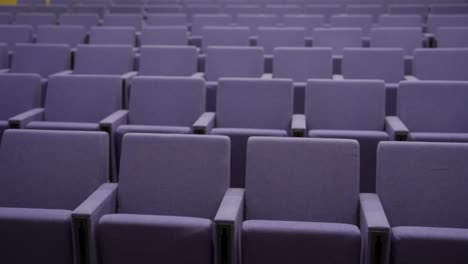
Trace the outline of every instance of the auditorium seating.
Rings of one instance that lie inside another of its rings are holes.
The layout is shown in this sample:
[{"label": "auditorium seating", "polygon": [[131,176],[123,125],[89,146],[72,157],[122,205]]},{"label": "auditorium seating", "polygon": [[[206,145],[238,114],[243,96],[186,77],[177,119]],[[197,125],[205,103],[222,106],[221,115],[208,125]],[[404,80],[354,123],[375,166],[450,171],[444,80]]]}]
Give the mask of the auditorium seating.
[{"label": "auditorium seating", "polygon": [[198,57],[197,48],[190,46],[142,46],[140,50],[140,62],[138,74],[140,75],[169,76],[191,76],[197,73],[197,61]]},{"label": "auditorium seating", "polygon": [[7,45],[3,43],[0,43],[0,71],[1,73],[2,69],[7,69],[9,66],[9,58]]},{"label": "auditorium seating", "polygon": [[165,26],[184,26],[188,23],[188,19],[186,15],[181,13],[177,13],[177,14],[147,14],[146,25]]},{"label": "auditorium seating", "polygon": [[121,27],[111,26],[107,26],[99,27],[93,26],[95,27],[91,27],[89,34],[89,44],[106,44],[127,45],[134,46],[136,33],[135,28],[126,26],[128,27],[119,26]]},{"label": "auditorium seating", "polygon": [[466,27],[439,27],[439,28],[436,34],[437,43],[437,47],[444,48],[468,48],[468,26]]},{"label": "auditorium seating", "polygon": [[468,80],[467,70],[468,58],[468,49],[466,48],[461,49],[451,48],[438,48],[436,49],[416,49],[414,53],[413,68],[413,75],[422,80]]},{"label": "auditorium seating", "polygon": [[232,16],[227,14],[196,14],[192,16],[192,18],[191,31],[193,36],[200,36],[202,32],[202,28],[206,26],[229,26],[232,22]]},{"label": "auditorium seating", "polygon": [[379,27],[421,27],[422,25],[423,20],[421,16],[422,15],[408,14],[410,15],[401,14],[397,15],[393,14],[383,14],[379,16],[378,23],[377,23]]},{"label": "auditorium seating", "polygon": [[99,18],[97,14],[89,13],[64,13],[66,14],[62,14],[59,18],[59,24],[62,25],[75,25],[82,26],[89,30],[90,27],[95,26],[98,24]]},{"label": "auditorium seating", "polygon": [[87,45],[83,44],[77,46],[75,55],[74,74],[102,74],[123,75],[132,71],[134,67],[134,53],[131,45]]},{"label": "auditorium seating", "polygon": [[9,263],[26,263],[41,260],[46,260],[50,263],[73,263],[77,251],[72,239],[77,235],[78,230],[72,230],[72,215],[79,213],[86,203],[92,201],[94,196],[93,192],[98,193],[107,187],[105,183],[108,178],[108,155],[109,151],[108,136],[102,132],[36,131],[20,130],[9,130],[5,132],[0,150],[0,168],[2,172],[0,199],[0,228],[1,232],[0,243],[3,249],[0,253],[2,260]]},{"label": "auditorium seating", "polygon": [[142,16],[137,14],[114,14],[110,13],[104,15],[102,25],[105,26],[117,26],[121,27],[122,26],[135,28],[135,30],[140,31],[142,26]]},{"label": "auditorium seating", "polygon": [[201,29],[201,38],[202,45],[202,49],[205,50],[209,46],[249,46],[250,29],[248,27],[232,26],[206,26]]},{"label": "auditorium seating", "polygon": [[13,49],[14,45],[17,43],[28,43],[32,42],[33,36],[33,30],[32,26],[26,25],[0,25],[0,43],[5,43],[7,44],[9,49]]},{"label": "auditorium seating", "polygon": [[17,14],[16,14],[14,23],[20,25],[30,25],[34,27],[35,28],[40,25],[52,25],[56,23],[56,18],[55,14],[51,13],[19,13]]},{"label": "auditorium seating", "polygon": [[142,29],[141,34],[139,38],[139,44],[142,45],[188,45],[188,34],[186,26],[144,26]]},{"label": "auditorium seating", "polygon": [[37,32],[37,36],[36,43],[57,44],[64,44],[68,45],[72,48],[76,47],[78,44],[82,44],[85,42],[87,31],[83,26],[71,25],[68,26],[62,25],[59,26],[55,25],[47,26],[39,26]]}]

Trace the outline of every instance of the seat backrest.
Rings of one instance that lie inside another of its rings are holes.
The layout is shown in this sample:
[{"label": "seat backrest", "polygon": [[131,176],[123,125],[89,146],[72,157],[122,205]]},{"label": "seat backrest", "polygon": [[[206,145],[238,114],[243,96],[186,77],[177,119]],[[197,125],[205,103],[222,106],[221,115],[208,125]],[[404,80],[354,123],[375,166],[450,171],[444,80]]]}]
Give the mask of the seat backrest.
[{"label": "seat backrest", "polygon": [[135,43],[136,30],[132,27],[128,27],[120,26],[122,27],[112,26],[105,26],[103,27],[99,26],[91,27],[89,34],[89,44],[110,44],[125,45],[129,45],[133,46]]},{"label": "seat backrest", "polygon": [[6,44],[4,43],[0,43],[0,69],[4,69],[9,67],[9,59],[8,48]]},{"label": "seat backrest", "polygon": [[202,31],[202,28],[206,26],[229,26],[232,22],[233,20],[231,15],[227,14],[194,14],[192,17],[192,24],[191,31],[192,35],[201,35]]},{"label": "seat backrest", "polygon": [[204,3],[187,3],[185,6],[185,11],[189,16],[193,16],[195,14],[215,14],[219,13],[221,6],[221,4],[215,3],[206,2]]},{"label": "seat backrest", "polygon": [[468,26],[468,14],[429,14],[428,16],[426,26],[427,24],[427,31],[430,33],[436,33],[439,27],[464,27]]},{"label": "seat backrest", "polygon": [[118,14],[139,14],[143,12],[143,8],[141,7],[144,5],[134,4],[115,4],[108,7],[108,11],[111,13]]},{"label": "seat backrest", "polygon": [[120,166],[119,189],[118,188],[119,213],[150,214],[197,217],[213,219],[218,209],[224,195],[229,185],[229,138],[221,136],[146,134],[128,134],[124,136]]},{"label": "seat backrest", "polygon": [[344,47],[362,47],[362,37],[363,33],[361,28],[316,28],[313,33],[314,41],[313,45],[316,47],[331,47],[334,55],[341,55]]},{"label": "seat backrest", "polygon": [[303,8],[298,4],[294,4],[290,3],[292,4],[266,4],[264,10],[265,13],[270,14],[275,14],[281,16],[285,14],[299,14],[304,13]]},{"label": "seat backrest", "polygon": [[288,131],[290,126],[293,107],[293,84],[291,80],[285,79],[235,78],[223,78],[219,80],[217,92],[216,123],[218,127],[235,128],[282,129]]},{"label": "seat backrest", "polygon": [[90,27],[98,25],[99,17],[97,14],[89,13],[68,13],[66,14],[62,14],[59,19],[59,24],[62,25],[75,25],[82,26],[86,28],[88,31]]},{"label": "seat backrest", "polygon": [[[53,13],[57,16],[62,13],[66,13],[68,10],[68,5],[66,4],[45,4],[40,2],[40,4],[36,4],[33,8],[33,12],[42,13],[46,12],[49,13]],[[58,1],[54,3],[58,3],[60,1]]]},{"label": "seat backrest", "polygon": [[423,44],[423,35],[421,27],[384,27],[380,28],[374,27],[376,28],[371,29],[370,38],[370,47],[387,48],[402,48],[404,52],[404,55],[412,56],[415,49],[418,48],[422,48]]},{"label": "seat backrest", "polygon": [[144,26],[140,38],[140,45],[188,45],[188,32],[186,26]]},{"label": "seat backrest", "polygon": [[250,30],[248,27],[220,26],[206,26],[201,29],[202,42],[202,46],[204,50],[209,46],[249,46],[249,42]]},{"label": "seat backrest", "polygon": [[418,78],[424,80],[468,80],[468,48],[438,48],[436,49],[416,49],[414,53],[413,66],[413,75]]},{"label": "seat backrest", "polygon": [[12,61],[11,70],[12,73],[36,73],[40,75],[44,78],[46,78],[50,75],[55,73],[70,69],[71,51],[69,46],[65,44],[16,44],[14,48],[14,53]]},{"label": "seat backrest", "polygon": [[451,132],[468,133],[468,122],[464,122],[468,117],[468,106],[466,103],[468,99],[468,84],[464,82],[450,81],[408,81],[400,83],[398,90],[397,111],[399,117],[412,132]]},{"label": "seat backrest", "polygon": [[242,3],[228,3],[224,6],[223,11],[223,13],[227,13],[233,15],[231,16],[236,16],[239,14],[257,14],[262,13],[263,9],[261,5],[260,4]]},{"label": "seat backrest", "polygon": [[404,226],[443,227],[462,228],[468,228],[468,213],[465,202],[468,198],[468,178],[468,164],[466,160],[468,153],[468,144],[464,143],[390,142],[381,142],[378,148],[377,157],[377,192],[391,227]]},{"label": "seat backrest", "polygon": [[37,43],[62,44],[66,44],[73,48],[77,45],[85,42],[87,31],[83,26],[72,25],[68,26],[61,25],[57,26],[43,25],[45,26],[39,26],[37,32]]},{"label": "seat backrest", "polygon": [[444,48],[468,48],[468,26],[464,27],[440,27],[437,31],[436,35],[437,43],[437,47]]},{"label": "seat backrest", "polygon": [[105,26],[127,26],[134,27],[137,31],[141,30],[143,18],[141,14],[110,14],[110,13],[104,15],[102,25]]},{"label": "seat backrest", "polygon": [[188,19],[186,14],[179,13],[175,14],[147,14],[146,25],[163,26],[187,26],[187,23]]},{"label": "seat backrest", "polygon": [[12,24],[11,23],[13,19],[12,14],[7,13],[3,13],[1,9],[0,10],[0,24],[4,25],[8,24]]},{"label": "seat backrest", "polygon": [[263,47],[266,54],[272,54],[274,48],[279,47],[305,47],[305,39],[306,33],[304,28],[298,27],[258,27],[257,37],[258,35],[257,45]]},{"label": "seat backrest", "polygon": [[139,73],[141,75],[151,75],[174,76],[191,76],[197,72],[197,67],[198,53],[196,48],[192,46],[144,46],[140,49],[141,51]]},{"label": "seat backrest", "polygon": [[0,180],[0,207],[12,207],[73,210],[83,202],[95,190],[109,178],[109,139],[107,133],[103,132],[61,131],[17,130],[7,130],[3,135],[2,144],[0,148],[0,169],[2,173]]},{"label": "seat backrest", "polygon": [[415,14],[423,16],[425,16],[429,10],[428,11],[428,7],[424,4],[389,4],[388,6],[388,10],[390,14]]},{"label": "seat backrest", "polygon": [[382,4],[348,4],[346,7],[346,13],[349,14],[367,15],[371,15],[374,21],[377,21],[378,16],[383,13],[384,13],[384,8]]},{"label": "seat backrest", "polygon": [[330,21],[331,28],[332,27],[354,27],[361,28],[364,35],[368,35],[368,34],[373,23],[373,17],[370,15],[362,15],[353,14],[355,15],[345,14],[338,14],[336,15],[332,15]]},{"label": "seat backrest", "polygon": [[146,12],[149,13],[178,13],[182,12],[182,10],[183,6],[180,4],[176,4],[166,3],[168,4],[162,3],[152,4],[148,3],[148,4],[146,7]]},{"label": "seat backrest", "polygon": [[83,13],[92,13],[98,15],[101,19],[106,10],[106,6],[103,4],[76,4],[71,6],[71,11],[76,14]]},{"label": "seat backrest", "polygon": [[0,77],[0,120],[6,120],[18,114],[34,108],[40,107],[42,95],[41,94],[41,80],[38,75],[30,74],[1,74]]},{"label": "seat backrest", "polygon": [[30,25],[34,27],[36,27],[40,25],[52,25],[56,24],[56,15],[53,13],[17,13],[15,19],[15,24],[22,25]]},{"label": "seat backrest", "polygon": [[285,138],[251,137],[248,142],[247,151],[246,180],[246,219],[300,221],[327,222],[357,224],[358,216],[359,186],[359,145],[357,141],[340,139]]},{"label": "seat backrest", "polygon": [[392,14],[383,14],[379,16],[378,26],[381,27],[417,27],[421,28],[422,26],[422,22],[423,20],[421,15],[413,14],[398,14],[400,15]]},{"label": "seat backrest", "polygon": [[79,74],[111,74],[120,75],[132,71],[134,62],[134,55],[132,46],[128,45],[88,45],[78,45],[75,55],[74,73]]},{"label": "seat backrest", "polygon": [[321,14],[325,15],[326,21],[328,22],[330,21],[330,17],[335,14],[340,14],[345,13],[345,6],[341,4],[307,4],[306,6],[305,4],[306,13],[309,14]]},{"label": "seat backrest", "polygon": [[205,78],[209,81],[216,81],[222,77],[260,77],[264,72],[264,66],[263,47],[240,47],[218,46],[211,46],[206,49],[205,66]]},{"label": "seat backrest", "polygon": [[0,25],[0,43],[5,43],[7,44],[9,49],[12,49],[16,43],[31,43],[33,39],[33,30],[32,26],[28,25]]},{"label": "seat backrest", "polygon": [[325,16],[316,14],[315,15],[307,14],[287,14],[283,16],[283,18],[282,23],[283,21],[284,26],[291,27],[303,27],[306,31],[307,36],[312,36],[313,30],[316,28],[323,27],[325,23]]},{"label": "seat backrest", "polygon": [[167,126],[186,126],[191,127],[199,116],[205,111],[205,83],[203,79],[190,77],[135,77],[132,82],[129,107],[129,123],[134,124],[160,125]]},{"label": "seat backrest", "polygon": [[45,105],[45,120],[50,121],[75,122],[88,122],[97,123],[114,112],[122,108],[122,88],[121,79],[117,76],[75,75],[54,76],[49,79]]},{"label": "seat backrest", "polygon": [[273,52],[273,78],[289,78],[296,82],[305,82],[310,78],[332,78],[332,52],[331,48],[312,48],[308,47],[298,48],[289,48],[282,47],[278,48],[275,48]]},{"label": "seat backrest", "polygon": [[404,79],[404,54],[403,49],[399,48],[345,48],[343,51],[342,70],[342,74],[345,79],[378,79],[383,80],[388,83],[397,83]]},{"label": "seat backrest", "polygon": [[464,14],[468,13],[468,4],[464,3],[435,3],[430,5],[430,12],[433,14]]},{"label": "seat backrest", "polygon": [[264,26],[269,27],[276,26],[279,20],[277,15],[273,14],[239,14],[237,17],[237,24],[241,26],[248,26],[250,29],[252,34],[256,36],[258,28]]},{"label": "seat backrest", "polygon": [[308,129],[327,129],[360,130],[382,131],[384,129],[385,109],[385,86],[383,81],[375,80],[309,80],[307,84],[305,95],[305,111]]}]

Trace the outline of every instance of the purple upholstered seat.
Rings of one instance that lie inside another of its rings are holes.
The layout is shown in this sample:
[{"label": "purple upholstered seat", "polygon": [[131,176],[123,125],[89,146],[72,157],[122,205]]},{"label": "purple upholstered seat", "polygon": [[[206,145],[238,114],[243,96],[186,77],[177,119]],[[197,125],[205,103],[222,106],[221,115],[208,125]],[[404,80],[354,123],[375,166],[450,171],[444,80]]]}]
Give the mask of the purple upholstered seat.
[{"label": "purple upholstered seat", "polygon": [[249,46],[249,42],[250,30],[248,27],[220,26],[206,26],[201,29],[200,34],[202,38],[202,47],[205,51],[208,46]]},{"label": "purple upholstered seat", "polygon": [[140,45],[188,45],[188,32],[186,26],[145,26],[142,30],[140,38]]},{"label": "purple upholstered seat", "polygon": [[56,24],[56,15],[53,13],[20,13],[16,14],[14,23],[18,25],[30,25],[34,27],[35,28],[40,25],[52,25]]},{"label": "purple upholstered seat", "polygon": [[284,26],[291,27],[303,27],[306,31],[307,36],[312,36],[313,34],[313,30],[316,28],[323,27],[325,23],[325,16],[322,14],[318,15],[304,14],[285,14],[283,17],[282,22]]},{"label": "purple upholstered seat", "polygon": [[465,27],[440,27],[436,34],[437,43],[437,47],[444,48],[468,48],[468,25]]},{"label": "purple upholstered seat", "polygon": [[300,27],[259,27],[257,33],[258,38],[257,43],[258,46],[263,46],[265,54],[272,54],[274,48],[279,47],[304,47],[306,34],[305,29]]},{"label": "purple upholstered seat", "polygon": [[429,14],[427,18],[427,31],[430,33],[436,33],[439,27],[464,27],[468,26],[468,14]]},{"label": "purple upholstered seat", "polygon": [[78,45],[75,55],[74,74],[106,74],[121,75],[133,70],[134,56],[132,46],[128,45]]},{"label": "purple upholstered seat", "polygon": [[176,14],[148,14],[147,16],[146,23],[147,25],[156,26],[187,26],[188,19],[186,14],[178,13],[174,13]]},{"label": "purple upholstered seat", "polygon": [[109,140],[106,133],[99,132],[42,131],[24,130],[7,130],[4,135],[0,153],[0,169],[2,173],[0,179],[0,230],[2,234],[0,238],[0,244],[3,249],[0,253],[0,258],[7,263],[28,263],[38,261],[54,264],[73,263],[81,253],[74,246],[78,241],[72,222],[75,211],[96,189],[108,179],[109,167]]},{"label": "purple upholstered seat", "polygon": [[139,75],[152,75],[175,76],[191,76],[197,72],[197,65],[198,53],[196,48],[192,46],[141,46],[141,52],[139,70]]},{"label": "purple upholstered seat", "polygon": [[32,42],[33,38],[33,30],[32,26],[28,25],[0,25],[0,43],[6,43],[9,49],[13,49],[13,48],[16,43],[28,43]]},{"label": "purple upholstered seat", "polygon": [[83,26],[69,25],[70,26],[60,25],[61,26],[56,25],[52,26],[48,25],[49,26],[39,26],[37,32],[37,43],[58,44],[66,44],[73,48],[80,44],[84,43],[86,38],[87,30]]},{"label": "purple upholstered seat", "polygon": [[72,25],[83,26],[88,31],[90,27],[95,26],[98,24],[99,18],[98,14],[88,13],[64,13],[66,14],[62,14],[59,18],[59,24],[62,25]]},{"label": "purple upholstered seat", "polygon": [[113,14],[109,13],[104,15],[102,25],[105,26],[132,27],[139,31],[141,30],[143,18],[141,14]]},{"label": "purple upholstered seat", "polygon": [[417,27],[421,28],[423,20],[421,15],[413,14],[383,14],[379,16],[378,25],[380,27]]},{"label": "purple upholstered seat", "polygon": [[124,26],[95,26],[91,28],[89,34],[89,44],[106,44],[127,45],[134,46],[135,44],[136,31],[134,27]]},{"label": "purple upholstered seat", "polygon": [[359,14],[338,14],[331,16],[331,18],[330,23],[331,27],[336,27],[340,28],[345,27],[354,27],[362,29],[363,35],[368,35],[373,23],[373,18],[371,15]]},{"label": "purple upholstered seat", "polygon": [[237,17],[237,24],[241,26],[247,26],[250,28],[252,36],[257,34],[258,27],[271,27],[275,26],[278,22],[278,16],[274,14],[239,14]]},{"label": "purple upholstered seat", "polygon": [[424,4],[389,4],[388,7],[388,13],[391,14],[410,14],[410,15],[414,14],[422,16],[425,16],[428,12],[428,6]]},{"label": "purple upholstered seat", "polygon": [[397,110],[398,116],[409,131],[408,139],[414,141],[468,142],[468,126],[467,122],[463,122],[468,116],[467,106],[466,102],[468,99],[468,84],[464,82],[450,81],[413,81],[400,83],[398,95],[398,105]]},{"label": "purple upholstered seat", "polygon": [[390,254],[383,253],[391,258],[388,263],[417,262],[430,264],[441,263],[463,263],[468,256],[468,252],[464,249],[468,248],[468,215],[463,201],[468,199],[467,188],[468,167],[466,160],[468,153],[468,143],[424,143],[420,142],[408,143],[399,143],[393,142],[379,144],[378,155],[377,192],[391,228],[390,241]]},{"label": "purple upholstered seat", "polygon": [[413,75],[419,79],[424,80],[468,80],[468,76],[467,72],[468,66],[468,48],[439,48],[435,49],[416,49],[414,53],[413,70]]},{"label": "purple upholstered seat", "polygon": [[370,46],[380,48],[402,48],[405,56],[412,56],[415,49],[418,48],[422,48],[423,44],[423,40],[422,29],[419,27],[384,27],[380,28],[375,28],[371,29],[370,36]]},{"label": "purple upholstered seat", "polygon": [[317,47],[332,47],[334,55],[342,55],[343,48],[350,47],[362,47],[362,37],[363,33],[361,28],[316,28],[313,34],[314,39],[312,44]]},{"label": "purple upholstered seat", "polygon": [[242,264],[265,263],[352,263],[360,264],[361,246],[361,233],[358,222],[359,206],[359,147],[357,142],[352,140],[324,140],[312,139],[252,137],[248,141],[247,154],[245,213],[242,228]]},{"label": "purple upholstered seat", "polygon": [[194,14],[192,17],[192,21],[191,34],[197,36],[201,35],[202,31],[202,28],[206,26],[229,26],[232,22],[232,16],[228,14]]},{"label": "purple upholstered seat", "polygon": [[4,43],[0,43],[0,69],[5,69],[9,67],[9,54],[7,45]]}]

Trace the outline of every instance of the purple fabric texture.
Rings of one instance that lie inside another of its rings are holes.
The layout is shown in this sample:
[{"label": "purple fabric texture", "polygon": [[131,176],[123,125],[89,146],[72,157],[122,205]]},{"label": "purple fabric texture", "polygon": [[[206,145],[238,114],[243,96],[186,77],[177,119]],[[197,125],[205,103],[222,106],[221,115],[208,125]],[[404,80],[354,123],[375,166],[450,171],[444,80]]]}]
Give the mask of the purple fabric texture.
[{"label": "purple fabric texture", "polygon": [[41,89],[41,80],[39,76],[34,74],[0,74],[0,103],[1,107],[0,114],[0,120],[6,120],[16,115],[26,111],[40,106],[42,94]]},{"label": "purple fabric texture", "polygon": [[453,81],[449,82],[445,81],[407,81],[400,84],[398,95],[398,116],[408,128],[410,132],[410,139],[416,140],[429,141],[432,137],[432,141],[456,141],[457,138],[466,140],[468,136],[468,124],[460,120],[466,120],[468,111],[466,103],[468,96],[468,84],[463,82]]},{"label": "purple fabric texture", "polygon": [[86,37],[87,31],[85,27],[73,25],[67,26],[62,25],[58,26],[54,25],[53,26],[49,25],[50,26],[39,26],[37,32],[37,43],[60,44],[66,44],[73,48],[80,44],[84,43]]},{"label": "purple fabric texture", "polygon": [[191,31],[194,36],[201,35],[203,27],[208,26],[229,26],[232,22],[232,16],[228,14],[194,14],[192,17],[192,26]]},{"label": "purple fabric texture", "polygon": [[205,78],[209,81],[218,81],[219,78],[226,77],[260,77],[264,72],[264,67],[263,48],[259,47],[232,47],[212,46],[207,48],[206,52],[205,67]]},{"label": "purple fabric texture", "polygon": [[436,33],[438,28],[441,27],[447,27],[445,26],[454,27],[459,27],[468,26],[468,14],[428,14],[427,21],[426,26],[427,24],[427,31],[430,33]]},{"label": "purple fabric texture", "polygon": [[373,18],[371,15],[365,14],[335,14],[337,15],[332,15],[330,19],[330,23],[331,27],[338,28],[348,27],[361,28],[364,35],[368,35],[373,23]]},{"label": "purple fabric texture", "polygon": [[[422,48],[423,41],[422,40],[422,32],[421,27],[393,27],[389,28],[373,28],[370,33],[370,43],[371,47],[380,48],[402,48],[405,56],[412,56],[415,49],[418,48]],[[377,61],[382,62],[378,58]]]},{"label": "purple fabric texture", "polygon": [[331,47],[334,55],[341,55],[343,51],[343,48],[350,47],[362,47],[362,39],[363,33],[362,29],[358,28],[316,28],[313,33],[314,38],[313,43],[314,47]]},{"label": "purple fabric texture", "polygon": [[297,221],[330,222],[357,225],[358,217],[359,185],[359,146],[356,141],[338,139],[270,138],[253,137],[249,139],[247,150],[246,190],[246,220],[274,220]]},{"label": "purple fabric texture", "polygon": [[459,49],[455,48],[439,48],[435,49],[416,49],[414,53],[413,68],[413,75],[419,79],[426,80],[468,80],[468,75],[466,71],[468,67],[468,48]]},{"label": "purple fabric texture", "polygon": [[6,44],[4,43],[0,43],[0,69],[5,69],[9,67],[9,61],[8,48]]},{"label": "purple fabric texture", "polygon": [[331,79],[332,75],[332,50],[329,48],[288,48],[284,47],[274,49],[273,56],[274,54],[273,67],[273,78],[289,78],[296,82],[306,82],[309,78]]},{"label": "purple fabric texture", "polygon": [[101,184],[106,181],[109,175],[109,140],[107,135],[101,132],[40,131],[23,130],[9,130],[4,133],[0,155],[0,167],[2,171],[0,199],[0,205],[4,207],[13,207],[73,210],[93,192]]},{"label": "purple fabric texture", "polygon": [[404,227],[397,227],[392,229],[391,258],[391,262],[396,264],[412,262],[413,263],[426,263],[430,264],[445,263],[464,263],[468,256],[468,252],[466,249],[468,246],[468,229],[419,227],[406,226]]},{"label": "purple fabric texture", "polygon": [[138,14],[110,14],[110,13],[104,15],[102,25],[105,26],[119,26],[132,27],[138,31],[141,30],[142,24],[142,16]]},{"label": "purple fabric texture", "polygon": [[397,83],[403,79],[404,75],[404,51],[400,48],[345,48],[343,51],[342,74],[345,79],[376,79],[383,80],[388,83]]},{"label": "purple fabric texture", "polygon": [[436,34],[437,43],[437,47],[444,48],[464,48],[468,47],[468,24],[464,27],[443,27],[439,28]]},{"label": "purple fabric texture", "polygon": [[250,30],[248,27],[220,26],[206,26],[202,28],[200,33],[202,37],[202,46],[204,50],[209,46],[249,46],[249,42]]},{"label": "purple fabric texture", "polygon": [[142,215],[113,214],[104,216],[100,221],[98,228],[98,238],[100,249],[101,260],[103,264],[144,263],[149,263],[153,261],[165,263],[193,263],[202,264],[213,263],[213,254],[212,221],[208,219],[195,218],[189,217]]},{"label": "purple fabric texture", "polygon": [[197,67],[198,53],[196,48],[191,46],[172,46],[145,46],[141,47],[141,51],[139,71],[139,75],[149,75],[172,76],[191,76],[197,72]]},{"label": "purple fabric texture", "polygon": [[257,45],[263,47],[266,54],[272,54],[275,47],[305,47],[305,39],[306,33],[304,28],[298,27],[259,27],[257,34]]},{"label": "purple fabric texture", "polygon": [[379,16],[378,24],[376,24],[380,27],[421,27],[423,22],[422,16],[416,13],[412,13],[414,14],[383,14]]},{"label": "purple fabric texture", "polygon": [[54,76],[49,79],[49,84],[45,107],[45,121],[78,122],[98,123],[103,119],[111,114],[121,108],[122,100],[122,94],[121,81],[118,76],[65,75],[64,75],[62,76]]},{"label": "purple fabric texture", "polygon": [[307,36],[312,36],[314,28],[323,27],[325,23],[325,16],[323,15],[300,14],[285,14],[283,17],[282,22],[285,26],[290,27],[301,27],[305,28]]},{"label": "purple fabric texture", "polygon": [[120,75],[132,71],[134,56],[132,46],[126,45],[78,45],[75,56],[74,74],[109,74]]},{"label": "purple fabric texture", "polygon": [[278,16],[274,14],[239,14],[237,17],[237,24],[241,26],[248,26],[250,29],[252,34],[256,36],[258,29],[258,27],[268,27],[275,26],[275,25],[278,21]]},{"label": "purple fabric texture", "polygon": [[186,26],[144,26],[140,38],[140,45],[188,45],[188,35]]},{"label": "purple fabric texture", "polygon": [[185,14],[180,14],[182,13],[177,14],[173,13],[175,14],[148,14],[147,17],[146,24],[148,25],[161,26],[186,26],[187,22],[187,15]]},{"label": "purple fabric texture", "polygon": [[378,150],[377,177],[377,191],[389,222],[392,227],[409,226],[468,228],[468,214],[462,201],[468,199],[467,186],[468,165],[465,160],[468,154],[468,144],[458,143],[432,143],[410,142],[386,142],[380,144]]},{"label": "purple fabric texture", "polygon": [[20,25],[32,25],[30,26],[36,27],[40,25],[52,25],[56,23],[56,15],[52,13],[20,13],[16,14],[14,23]]},{"label": "purple fabric texture", "polygon": [[59,22],[60,25],[74,25],[83,26],[88,31],[90,27],[98,25],[99,18],[98,14],[88,13],[65,13],[60,15]]},{"label": "purple fabric texture", "polygon": [[279,221],[251,220],[243,222],[242,233],[242,263],[246,264],[265,263],[277,264],[284,263],[349,263],[359,264],[361,243],[360,232],[357,226],[348,224],[303,222]]},{"label": "purple fabric texture", "polygon": [[140,134],[129,134],[124,136],[122,151],[120,173],[120,180],[118,193],[119,201],[119,213],[171,215],[178,216],[187,216],[213,219],[229,184],[229,140],[225,137],[190,135]]},{"label": "purple fabric texture", "polygon": [[32,26],[28,25],[0,25],[0,41],[1,43],[5,43],[7,44],[9,49],[13,49],[15,43],[28,43],[32,42],[33,38],[33,30]]},{"label": "purple fabric texture", "polygon": [[135,28],[127,26],[95,26],[90,28],[89,35],[89,44],[109,44],[128,45],[133,46],[135,43],[135,35],[136,33]]},{"label": "purple fabric texture", "polygon": [[15,73],[36,73],[40,75],[44,78],[46,78],[50,75],[55,73],[70,69],[71,51],[69,45],[55,44],[21,44],[16,44],[13,50],[14,54],[10,72]]}]

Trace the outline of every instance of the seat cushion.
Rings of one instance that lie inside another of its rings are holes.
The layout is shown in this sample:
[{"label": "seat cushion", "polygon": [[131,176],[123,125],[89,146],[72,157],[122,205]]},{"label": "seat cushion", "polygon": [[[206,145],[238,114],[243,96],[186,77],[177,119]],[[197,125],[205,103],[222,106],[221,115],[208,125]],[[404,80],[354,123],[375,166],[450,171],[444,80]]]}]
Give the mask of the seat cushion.
[{"label": "seat cushion", "polygon": [[0,245],[2,249],[0,252],[0,258],[3,263],[47,263],[54,264],[73,263],[73,253],[71,225],[71,211],[65,210],[46,209],[10,208],[0,207]]},{"label": "seat cushion", "polygon": [[333,263],[337,264],[341,263],[345,264],[360,263],[361,236],[360,231],[357,226],[346,224],[284,221],[250,220],[244,222],[242,228],[242,264],[248,264],[267,263],[271,264],[298,263]]},{"label": "seat cushion", "polygon": [[403,263],[422,263],[427,264],[456,263],[461,264],[466,262],[468,258],[468,229],[450,228],[418,227],[404,226],[392,228],[391,249],[391,253],[392,263],[396,264]]},{"label": "seat cushion", "polygon": [[33,121],[29,123],[28,123],[26,127],[26,129],[30,129],[53,130],[70,130],[91,131],[99,131],[100,129],[99,124],[97,123],[72,122],[63,122],[41,121]]},{"label": "seat cushion", "polygon": [[426,132],[411,132],[409,135],[409,140],[414,141],[440,142],[468,142],[468,132],[466,133],[440,133],[430,132],[432,133]]},{"label": "seat cushion", "polygon": [[130,263],[194,263],[201,264],[212,263],[213,256],[212,225],[212,221],[207,219],[186,217],[147,215],[117,214],[110,214],[101,218],[98,225],[98,241],[103,263],[123,264]]}]

